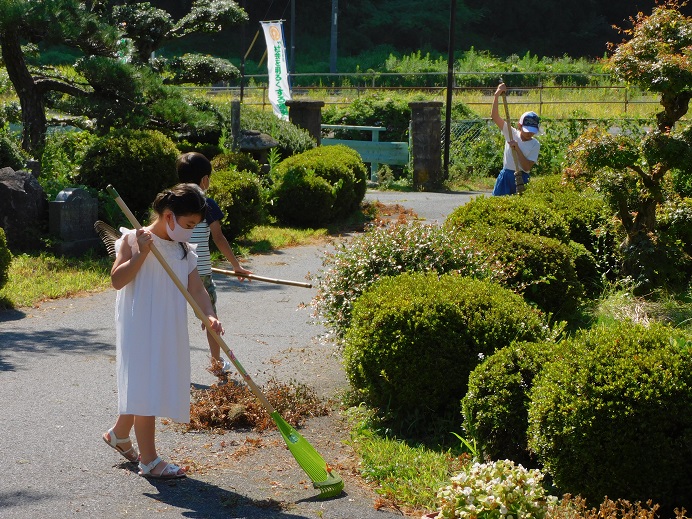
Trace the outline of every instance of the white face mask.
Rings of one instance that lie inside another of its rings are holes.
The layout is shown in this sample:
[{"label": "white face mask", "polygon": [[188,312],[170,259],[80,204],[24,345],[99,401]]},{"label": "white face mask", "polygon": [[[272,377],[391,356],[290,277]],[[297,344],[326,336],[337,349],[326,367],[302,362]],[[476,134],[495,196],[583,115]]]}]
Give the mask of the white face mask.
[{"label": "white face mask", "polygon": [[182,226],[178,225],[177,220],[174,214],[172,212],[173,216],[174,229],[173,227],[172,231],[167,222],[166,224],[166,228],[168,235],[173,241],[189,243],[195,228],[189,229],[183,228]]}]

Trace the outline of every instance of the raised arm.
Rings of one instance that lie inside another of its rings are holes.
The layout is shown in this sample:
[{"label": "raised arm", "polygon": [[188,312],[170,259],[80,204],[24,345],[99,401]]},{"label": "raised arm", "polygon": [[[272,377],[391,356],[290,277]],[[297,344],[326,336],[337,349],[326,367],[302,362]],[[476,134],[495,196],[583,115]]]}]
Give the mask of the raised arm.
[{"label": "raised arm", "polygon": [[502,130],[504,127],[505,123],[504,119],[500,115],[498,106],[499,96],[506,92],[506,86],[504,83],[500,83],[495,91],[491,113],[491,117],[497,126]]}]

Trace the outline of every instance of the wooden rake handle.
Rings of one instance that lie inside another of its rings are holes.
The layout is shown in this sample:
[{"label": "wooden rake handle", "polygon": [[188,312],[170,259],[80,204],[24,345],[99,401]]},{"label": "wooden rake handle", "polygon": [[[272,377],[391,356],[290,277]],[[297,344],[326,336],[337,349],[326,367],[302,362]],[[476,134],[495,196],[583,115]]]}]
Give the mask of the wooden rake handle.
[{"label": "wooden rake handle", "polygon": [[212,272],[232,276],[243,277],[252,280],[262,281],[270,283],[287,285],[308,288],[312,288],[312,284],[308,283],[274,278],[265,277],[252,274],[242,273],[231,270],[222,269],[216,267],[212,267]]},{"label": "wooden rake handle", "polygon": [[[275,410],[266,397],[254,382],[222,338],[212,328],[211,323],[198,304],[155,246],[151,244],[151,251],[193,309],[196,315],[203,323],[206,329],[229,358],[250,388],[253,393],[267,410],[271,415]],[[121,198],[113,186],[109,185],[106,189],[113,198],[135,229],[141,229],[142,227],[140,223]]]},{"label": "wooden rake handle", "polygon": [[[521,194],[525,189],[520,163],[518,158],[518,154],[514,148],[511,148],[511,151],[515,166],[514,174],[517,193]],[[510,139],[512,139],[512,129],[506,94],[504,91],[502,95],[505,114],[505,118],[508,132]]]}]

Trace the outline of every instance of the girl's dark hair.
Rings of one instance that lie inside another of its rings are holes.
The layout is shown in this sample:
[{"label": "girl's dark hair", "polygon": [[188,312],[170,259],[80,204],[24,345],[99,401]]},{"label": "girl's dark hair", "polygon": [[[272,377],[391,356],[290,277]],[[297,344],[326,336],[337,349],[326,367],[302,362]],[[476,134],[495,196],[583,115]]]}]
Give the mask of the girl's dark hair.
[{"label": "girl's dark hair", "polygon": [[[181,183],[159,193],[152,204],[152,208],[154,213],[152,220],[154,220],[163,214],[164,210],[168,209],[172,211],[175,217],[193,215],[200,215],[203,220],[206,216],[207,206],[206,198],[200,188],[194,184],[185,184]],[[187,256],[188,249],[186,244],[180,243],[183,250],[183,259]]]},{"label": "girl's dark hair", "polygon": [[193,183],[199,185],[202,179],[206,176],[212,174],[212,166],[210,161],[202,154],[198,152],[188,152],[178,156],[176,163],[176,168],[178,175],[178,181],[185,183]]}]

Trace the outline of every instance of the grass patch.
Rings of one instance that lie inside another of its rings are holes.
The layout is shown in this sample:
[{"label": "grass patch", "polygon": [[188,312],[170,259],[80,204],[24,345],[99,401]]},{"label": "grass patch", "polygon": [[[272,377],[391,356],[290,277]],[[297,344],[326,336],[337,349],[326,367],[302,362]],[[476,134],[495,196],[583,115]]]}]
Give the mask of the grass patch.
[{"label": "grass patch", "polygon": [[468,453],[456,453],[450,449],[437,451],[421,445],[410,445],[404,441],[387,436],[387,431],[379,428],[373,411],[362,406],[350,408],[346,413],[351,427],[351,436],[350,443],[360,460],[359,469],[361,476],[368,482],[377,485],[375,490],[384,500],[380,507],[390,506],[411,513],[436,509],[436,491],[442,486],[471,459]]},{"label": "grass patch", "polygon": [[9,271],[9,281],[0,291],[0,310],[13,308],[34,306],[43,301],[77,295],[83,293],[100,291],[110,287],[110,270],[113,262],[110,258],[87,256],[80,258],[69,258],[57,256],[44,252],[33,254],[21,254],[13,257]]},{"label": "grass patch", "polygon": [[682,294],[675,294],[662,290],[643,296],[634,295],[634,286],[623,283],[610,286],[598,300],[593,312],[593,319],[596,325],[611,325],[617,321],[627,320],[646,325],[652,322],[664,322],[682,330],[692,331],[692,291]]},{"label": "grass patch", "polygon": [[328,233],[327,229],[300,229],[267,225],[260,225],[255,227],[237,242],[237,246],[241,255],[264,253],[283,248],[317,243],[324,239]]}]

